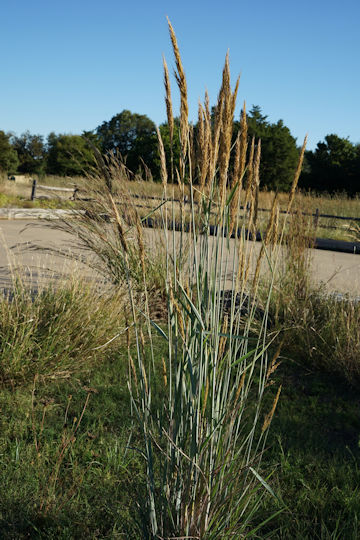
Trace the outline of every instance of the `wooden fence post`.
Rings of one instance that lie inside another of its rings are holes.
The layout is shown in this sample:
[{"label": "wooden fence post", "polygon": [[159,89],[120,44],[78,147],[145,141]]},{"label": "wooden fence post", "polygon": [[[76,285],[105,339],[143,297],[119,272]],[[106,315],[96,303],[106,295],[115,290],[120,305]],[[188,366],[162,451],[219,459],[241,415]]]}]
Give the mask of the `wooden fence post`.
[{"label": "wooden fence post", "polygon": [[37,182],[35,178],[33,181],[31,195],[31,200],[32,202],[35,198],[36,194],[36,186]]},{"label": "wooden fence post", "polygon": [[315,230],[318,226],[319,216],[319,210],[317,207],[314,215],[314,224]]}]

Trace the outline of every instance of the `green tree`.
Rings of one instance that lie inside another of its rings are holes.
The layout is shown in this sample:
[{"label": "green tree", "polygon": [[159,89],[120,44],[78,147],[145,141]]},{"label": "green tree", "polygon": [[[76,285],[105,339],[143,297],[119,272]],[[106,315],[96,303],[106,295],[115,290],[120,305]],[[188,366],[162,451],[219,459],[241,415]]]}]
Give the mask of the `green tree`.
[{"label": "green tree", "polygon": [[79,176],[83,175],[90,170],[95,165],[93,152],[84,137],[79,135],[67,135],[63,134],[59,135],[52,133],[48,135],[47,146],[47,151],[48,155],[47,164],[47,173],[51,174],[55,174],[63,176]]},{"label": "green tree", "polygon": [[36,174],[40,175],[44,173],[46,165],[46,150],[43,138],[41,135],[31,135],[29,130],[18,137],[14,137],[12,141],[13,146],[17,152],[19,159],[18,171],[22,173]]},{"label": "green tree", "polygon": [[99,135],[93,131],[83,131],[82,136],[85,140],[89,142],[89,143],[90,148],[93,144],[97,149],[101,151],[102,149],[102,145],[101,140]]},{"label": "green tree", "polygon": [[[253,136],[257,139],[261,139],[261,151],[260,180],[261,186],[273,190],[278,189],[282,191],[288,191],[291,185],[299,156],[299,152],[296,145],[296,140],[291,134],[289,128],[285,126],[282,119],[275,123],[270,123],[265,115],[263,115],[260,106],[253,106],[247,116],[248,126],[248,133],[250,141]],[[237,122],[234,130],[236,134],[240,124]]]},{"label": "green tree", "polygon": [[7,174],[14,174],[17,170],[18,165],[19,161],[17,153],[15,149],[10,142],[11,138],[11,134],[7,134],[3,131],[0,130],[0,171]]},{"label": "green tree", "polygon": [[103,153],[116,151],[120,153],[125,160],[127,166],[131,171],[136,172],[142,167],[142,159],[151,170],[155,177],[154,171],[157,169],[156,163],[157,151],[157,144],[156,127],[153,121],[146,116],[132,113],[128,110],[123,110],[122,112],[112,117],[110,121],[102,123],[95,131],[99,139]]},{"label": "green tree", "polygon": [[310,151],[306,152],[307,169],[303,171],[299,184],[303,187],[331,193],[337,191],[347,191],[351,196],[360,190],[360,149],[359,145],[355,145],[346,138],[341,138],[335,134],[331,134],[326,136],[324,141],[318,143],[315,151]]}]

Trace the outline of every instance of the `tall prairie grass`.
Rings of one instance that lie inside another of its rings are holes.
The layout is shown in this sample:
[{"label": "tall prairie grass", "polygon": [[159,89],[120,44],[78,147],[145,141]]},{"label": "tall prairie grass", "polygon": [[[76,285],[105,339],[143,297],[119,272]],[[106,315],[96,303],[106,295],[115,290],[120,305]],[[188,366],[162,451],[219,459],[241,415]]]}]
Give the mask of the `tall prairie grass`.
[{"label": "tall prairie grass", "polygon": [[[166,293],[168,304],[168,319],[166,328],[155,327],[168,344],[168,358],[163,359],[163,380],[165,393],[161,406],[154,410],[152,403],[152,361],[143,354],[141,346],[137,346],[138,380],[129,385],[133,404],[144,438],[144,451],[148,475],[148,494],[142,512],[145,537],[229,538],[250,533],[252,517],[261,501],[261,490],[272,490],[260,474],[259,469],[267,435],[280,393],[280,386],[270,411],[262,411],[262,400],[277,360],[269,362],[268,312],[272,286],[270,279],[267,298],[262,309],[258,309],[257,292],[261,260],[270,248],[270,240],[277,245],[280,230],[275,232],[278,214],[275,199],[263,247],[257,259],[255,274],[250,272],[257,219],[261,142],[253,140],[248,154],[246,115],[242,119],[242,131],[236,142],[234,172],[230,174],[231,141],[234,112],[239,82],[231,90],[229,60],[226,56],[213,126],[211,121],[208,95],[199,107],[198,153],[193,152],[193,135],[188,120],[187,88],[185,75],[174,31],[169,21],[169,27],[176,65],[176,78],[180,95],[180,146],[182,150],[179,164],[174,164],[176,178],[181,193],[189,185],[190,201],[190,231],[188,235],[181,231],[178,240],[174,230],[167,231],[174,210],[162,206],[163,232],[166,249]],[[167,170],[161,137],[158,131],[164,201],[169,190]],[[133,310],[135,339],[140,344],[139,315],[131,294],[132,283],[129,271],[128,283]],[[244,184],[245,202],[249,205],[248,221],[239,228],[239,207]],[[170,126],[173,117],[171,91],[165,66],[165,79],[167,114]],[[290,209],[301,165],[301,160],[287,205]],[[210,238],[210,229],[215,214],[215,239]],[[230,231],[236,231],[237,242],[229,242]],[[145,311],[143,316],[151,326],[150,314]],[[225,294],[226,284],[231,281],[230,293]],[[185,259],[183,253],[184,243],[188,244]],[[244,427],[244,417],[251,423]]]},{"label": "tall prairie grass", "polygon": [[[125,188],[126,169],[114,156],[105,158],[98,155],[99,172],[89,183],[92,201],[77,218],[61,224],[97,256],[95,260],[115,285],[126,284],[129,299],[128,328],[129,387],[133,412],[143,436],[143,446],[139,449],[145,460],[147,475],[146,499],[139,501],[139,514],[144,538],[231,538],[256,533],[251,524],[264,492],[273,492],[267,481],[261,475],[261,461],[269,428],[281,391],[279,386],[271,408],[263,410],[263,398],[277,364],[278,352],[271,360],[269,350],[273,337],[268,335],[268,318],[273,279],[268,282],[265,300],[259,307],[258,291],[261,264],[272,259],[271,271],[275,276],[276,255],[283,236],[279,223],[278,200],[274,198],[262,250],[255,256],[254,242],[258,218],[261,142],[253,139],[248,146],[246,115],[242,117],[240,134],[233,149],[231,144],[234,113],[239,81],[231,89],[229,59],[227,54],[213,123],[211,118],[208,94],[199,109],[198,151],[194,152],[194,132],[188,120],[187,84],[175,33],[169,21],[169,27],[176,67],[175,75],[180,95],[180,161],[168,167],[161,137],[158,131],[162,194],[158,207],[163,225],[161,233],[163,253],[151,251],[145,246],[143,221]],[[171,128],[174,114],[167,66],[164,61],[167,118]],[[153,346],[154,332],[163,338],[168,353],[159,359]],[[154,321],[154,305],[160,297],[165,309],[165,322]],[[305,146],[305,141],[287,205],[288,212],[293,201]],[[239,208],[242,197],[249,209],[245,222],[240,220]],[[174,182],[180,195],[180,205],[178,209],[167,200],[174,195]],[[189,196],[190,210],[186,212],[182,201],[185,191]],[[181,226],[178,232],[172,225],[177,211]],[[229,232],[235,232],[236,240],[230,241]],[[236,165],[229,169],[233,153]],[[161,376],[161,388],[156,384]]]}]

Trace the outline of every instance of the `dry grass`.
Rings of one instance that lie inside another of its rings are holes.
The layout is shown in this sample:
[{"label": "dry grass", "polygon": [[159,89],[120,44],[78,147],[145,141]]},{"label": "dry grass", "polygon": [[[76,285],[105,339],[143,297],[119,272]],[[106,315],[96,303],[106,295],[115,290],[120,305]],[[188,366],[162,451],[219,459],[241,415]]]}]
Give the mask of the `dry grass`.
[{"label": "dry grass", "polygon": [[[87,259],[85,263],[91,266],[110,283],[116,287],[126,284],[127,280],[132,279],[133,292],[139,305],[143,305],[150,298],[149,306],[153,317],[157,318],[164,310],[164,291],[163,260],[161,254],[161,245],[155,251],[153,246],[147,246],[144,242],[141,218],[134,200],[126,189],[128,182],[128,172],[122,161],[115,157],[102,158],[99,153],[99,172],[95,172],[84,181],[81,188],[84,199],[77,202],[74,216],[70,218],[66,217],[50,225],[52,228],[64,230],[72,234],[79,247],[93,253],[95,257]],[[147,287],[143,286],[146,277]]]},{"label": "dry grass", "polygon": [[70,377],[74,371],[89,370],[102,356],[106,343],[120,333],[124,323],[124,292],[107,294],[104,290],[100,295],[98,285],[84,282],[76,277],[69,281],[51,284],[34,292],[15,275],[12,289],[9,295],[2,294],[0,298],[0,351],[1,357],[0,384],[8,386],[27,383],[36,376],[42,378],[47,377],[54,378]]},{"label": "dry grass", "polygon": [[300,206],[295,205],[294,209],[299,211],[290,217],[282,256],[275,281],[270,310],[273,331],[279,331],[279,338],[283,344],[283,357],[299,362],[309,368],[334,373],[354,384],[360,380],[360,304],[358,300],[344,295],[330,295],[324,285],[316,285],[311,276],[311,250],[317,231],[312,218],[302,215]]},{"label": "dry grass", "polygon": [[[266,483],[260,476],[258,470],[267,435],[280,394],[279,390],[269,411],[262,410],[262,401],[275,363],[268,364],[268,312],[273,281],[269,283],[264,309],[258,309],[259,272],[251,273],[255,249],[252,234],[256,231],[259,199],[259,173],[261,142],[253,140],[250,151],[246,156],[245,134],[235,148],[237,179],[229,179],[233,117],[239,80],[232,91],[230,83],[229,56],[226,56],[213,127],[210,122],[208,98],[199,108],[200,126],[197,155],[193,151],[192,131],[188,123],[186,82],[174,30],[168,23],[177,69],[176,78],[180,94],[180,161],[174,164],[180,194],[189,185],[190,206],[186,216],[189,223],[189,235],[182,229],[177,243],[175,229],[168,230],[169,216],[174,217],[174,206],[163,205],[159,210],[164,224],[163,232],[165,249],[164,282],[168,307],[166,328],[155,327],[168,344],[168,358],[163,362],[162,373],[166,387],[160,408],[153,407],[152,395],[157,391],[151,382],[156,376],[151,338],[151,321],[148,305],[141,312],[147,321],[151,354],[145,354],[144,334],[139,322],[138,308],[134,293],[138,283],[127,256],[127,248],[121,246],[132,314],[137,352],[137,361],[130,360],[130,372],[134,373],[130,387],[132,402],[144,440],[143,450],[147,469],[147,498],[140,504],[144,509],[142,521],[145,535],[163,537],[218,538],[251,534],[250,522],[262,495],[253,496]],[[267,228],[267,241],[279,245],[285,233],[277,234],[278,213],[275,199]],[[161,138],[158,132],[162,172],[162,197],[165,201],[168,187],[166,159]],[[240,219],[239,210],[242,174],[247,169],[245,198],[250,208],[244,219]],[[227,242],[225,227],[241,227],[240,238],[231,243]],[[290,210],[296,189],[303,152],[286,207]],[[194,202],[193,170],[200,170],[200,189]],[[243,434],[242,418],[246,415],[253,426]],[[224,295],[225,274],[232,284],[230,294]],[[144,273],[143,286],[147,297],[149,282]],[[210,239],[210,230],[214,223],[216,227],[214,239]],[[241,262],[238,269],[235,265],[236,255]],[[188,244],[185,258],[184,247],[185,238]],[[260,251],[258,266],[264,256]],[[180,210],[181,223],[185,217]],[[166,104],[170,101],[167,91]],[[245,471],[241,478],[238,471]]]}]

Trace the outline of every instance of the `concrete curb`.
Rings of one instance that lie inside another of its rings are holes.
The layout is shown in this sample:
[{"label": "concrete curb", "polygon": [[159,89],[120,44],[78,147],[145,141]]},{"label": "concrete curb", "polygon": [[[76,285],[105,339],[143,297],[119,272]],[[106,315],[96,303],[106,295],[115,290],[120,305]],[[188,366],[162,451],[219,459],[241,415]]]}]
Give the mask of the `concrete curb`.
[{"label": "concrete curb", "polygon": [[64,216],[69,215],[76,214],[77,212],[73,210],[59,209],[53,209],[35,208],[31,209],[21,208],[0,208],[0,219],[12,220],[25,219],[23,220],[34,219],[58,219]]}]

